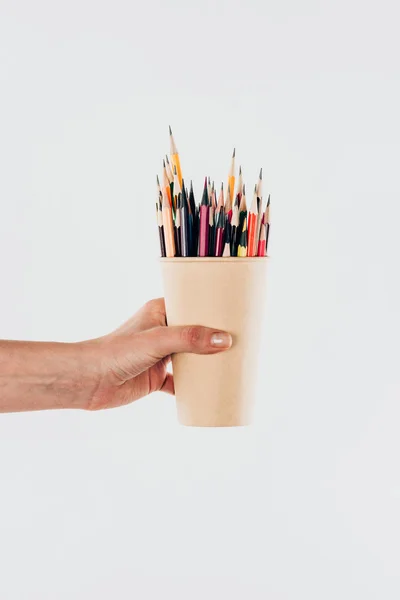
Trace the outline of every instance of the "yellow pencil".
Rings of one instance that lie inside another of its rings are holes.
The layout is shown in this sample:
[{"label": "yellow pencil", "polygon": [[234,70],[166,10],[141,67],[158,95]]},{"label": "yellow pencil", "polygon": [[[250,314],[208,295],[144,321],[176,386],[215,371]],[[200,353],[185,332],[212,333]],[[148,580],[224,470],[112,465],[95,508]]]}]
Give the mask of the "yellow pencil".
[{"label": "yellow pencil", "polygon": [[238,248],[237,255],[239,257],[246,257],[247,255],[247,220],[248,219],[244,218],[242,231]]},{"label": "yellow pencil", "polygon": [[231,166],[228,178],[228,185],[230,196],[230,203],[232,207],[234,197],[235,183],[235,148],[234,148],[232,157]]},{"label": "yellow pencil", "polygon": [[169,127],[170,137],[170,153],[173,166],[176,167],[177,172],[179,181],[180,187],[182,187],[182,174],[179,155],[175,142],[172,132],[171,127]]}]

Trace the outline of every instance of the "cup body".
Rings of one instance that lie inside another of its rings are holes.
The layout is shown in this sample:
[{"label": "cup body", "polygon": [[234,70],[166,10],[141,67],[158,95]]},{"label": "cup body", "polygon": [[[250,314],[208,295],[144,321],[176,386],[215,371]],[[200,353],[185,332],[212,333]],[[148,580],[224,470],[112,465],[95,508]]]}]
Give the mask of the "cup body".
[{"label": "cup body", "polygon": [[187,353],[173,355],[172,359],[178,419],[181,424],[192,426],[237,426],[251,424],[256,383],[261,326],[264,311],[267,258],[206,257],[162,258],[161,260],[168,325],[202,325],[231,333],[233,340],[232,347],[227,351],[212,355],[198,355]]}]

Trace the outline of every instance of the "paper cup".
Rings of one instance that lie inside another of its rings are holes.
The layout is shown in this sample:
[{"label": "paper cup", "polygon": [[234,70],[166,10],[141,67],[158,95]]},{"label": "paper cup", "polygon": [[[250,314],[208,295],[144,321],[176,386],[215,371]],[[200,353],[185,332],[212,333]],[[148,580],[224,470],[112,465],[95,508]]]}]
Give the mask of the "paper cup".
[{"label": "paper cup", "polygon": [[191,426],[240,426],[250,424],[252,417],[262,319],[265,301],[265,286],[267,258],[210,258],[161,258],[168,325],[201,325],[229,332],[233,339],[233,346],[227,351],[212,355],[199,355],[184,353],[173,355],[172,359],[178,418],[181,424]]}]

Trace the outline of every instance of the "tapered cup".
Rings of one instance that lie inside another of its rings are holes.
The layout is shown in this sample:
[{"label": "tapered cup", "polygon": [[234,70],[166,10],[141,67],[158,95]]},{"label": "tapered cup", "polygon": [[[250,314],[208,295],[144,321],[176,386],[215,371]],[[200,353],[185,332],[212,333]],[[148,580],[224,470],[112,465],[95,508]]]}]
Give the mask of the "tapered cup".
[{"label": "tapered cup", "polygon": [[165,258],[161,260],[168,325],[201,325],[229,332],[233,339],[232,347],[227,351],[212,355],[200,355],[185,353],[173,355],[172,360],[178,418],[181,424],[191,426],[240,426],[250,424],[252,420],[259,358],[259,350],[265,299],[267,257],[239,258],[234,257],[216,258],[185,257],[181,258]]}]

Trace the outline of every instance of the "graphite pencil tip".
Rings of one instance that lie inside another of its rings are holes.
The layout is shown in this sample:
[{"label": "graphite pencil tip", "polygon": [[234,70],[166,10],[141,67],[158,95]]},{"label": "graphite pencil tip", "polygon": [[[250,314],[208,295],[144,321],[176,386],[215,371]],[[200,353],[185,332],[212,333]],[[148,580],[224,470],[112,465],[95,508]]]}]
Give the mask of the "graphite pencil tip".
[{"label": "graphite pencil tip", "polygon": [[169,128],[169,134],[172,135],[172,130],[170,125]]},{"label": "graphite pencil tip", "polygon": [[169,164],[168,154],[167,156],[166,154],[166,162]]},{"label": "graphite pencil tip", "polygon": [[243,184],[243,195],[245,195],[245,184]]},{"label": "graphite pencil tip", "polygon": [[259,179],[262,180],[262,167],[260,170]]},{"label": "graphite pencil tip", "polygon": [[163,168],[167,167],[166,166],[165,160],[163,158]]},{"label": "graphite pencil tip", "polygon": [[267,208],[270,204],[270,194],[269,194],[267,202]]},{"label": "graphite pencil tip", "polygon": [[239,177],[242,173],[242,169],[240,165],[239,168]]},{"label": "graphite pencil tip", "polygon": [[177,176],[177,172],[176,165],[174,165],[174,172],[173,170],[175,176],[176,174]]},{"label": "graphite pencil tip", "polygon": [[156,178],[157,176],[157,185],[160,185],[158,174],[157,174]]},{"label": "graphite pencil tip", "polygon": [[236,150],[234,147],[233,151],[232,158],[235,158],[235,154]]}]

